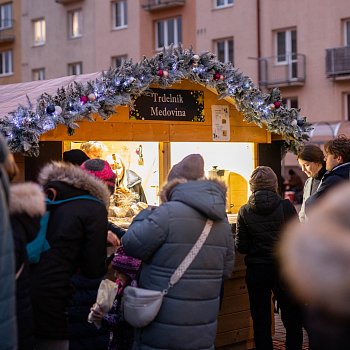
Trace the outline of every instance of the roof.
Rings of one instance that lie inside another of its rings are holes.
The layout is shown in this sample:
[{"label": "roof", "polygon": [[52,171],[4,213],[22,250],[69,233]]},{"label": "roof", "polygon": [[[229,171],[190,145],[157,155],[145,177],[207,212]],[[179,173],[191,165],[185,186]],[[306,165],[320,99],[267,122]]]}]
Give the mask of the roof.
[{"label": "roof", "polygon": [[243,114],[245,122],[254,123],[270,132],[282,135],[289,150],[297,152],[308,138],[309,125],[305,117],[300,114],[300,110],[283,105],[280,91],[276,88],[265,94],[257,88],[251,80],[231,64],[218,61],[212,52],[194,53],[191,48],[186,50],[181,47],[176,48],[170,47],[150,58],[145,57],[134,65],[132,61],[125,61],[122,66],[104,72],[64,77],[55,79],[14,84],[0,86],[0,130],[6,138],[12,152],[20,152],[26,155],[38,156],[40,135],[62,124],[67,127],[67,131],[71,136],[82,120],[93,121],[92,114],[97,114],[105,120],[115,113],[115,106],[122,105],[133,106],[134,99],[146,92],[150,87],[155,85],[166,88],[179,81],[187,79],[207,87],[218,94],[218,98],[233,99],[237,109]]}]

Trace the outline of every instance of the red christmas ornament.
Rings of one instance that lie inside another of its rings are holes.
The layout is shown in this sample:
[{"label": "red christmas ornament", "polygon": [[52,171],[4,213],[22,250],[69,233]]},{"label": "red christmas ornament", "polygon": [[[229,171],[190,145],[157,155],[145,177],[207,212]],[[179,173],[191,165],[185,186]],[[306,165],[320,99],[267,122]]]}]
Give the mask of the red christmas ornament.
[{"label": "red christmas ornament", "polygon": [[162,77],[164,73],[162,69],[159,69],[157,73],[158,76],[161,77]]},{"label": "red christmas ornament", "polygon": [[86,104],[88,101],[88,97],[86,96],[82,96],[80,97],[80,101],[82,104]]},{"label": "red christmas ornament", "polygon": [[281,106],[281,102],[279,101],[275,101],[274,104],[275,108],[279,108]]},{"label": "red christmas ornament", "polygon": [[214,80],[220,80],[221,74],[217,72],[217,73],[214,74]]}]

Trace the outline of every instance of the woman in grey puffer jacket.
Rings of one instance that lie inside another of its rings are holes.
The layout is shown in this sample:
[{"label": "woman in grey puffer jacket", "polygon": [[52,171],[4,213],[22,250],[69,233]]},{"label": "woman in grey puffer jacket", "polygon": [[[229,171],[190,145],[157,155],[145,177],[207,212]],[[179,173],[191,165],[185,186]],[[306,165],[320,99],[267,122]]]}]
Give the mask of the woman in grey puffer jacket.
[{"label": "woman in grey puffer jacket", "polygon": [[218,182],[204,179],[204,162],[202,157],[197,154],[188,156],[172,168],[168,176],[168,182],[160,194],[163,204],[153,210],[144,210],[135,219],[122,239],[122,243],[127,254],[140,259],[143,261],[139,278],[139,286],[146,289],[161,290],[167,288],[170,277],[195,243],[201,233],[208,218],[213,220],[214,224],[205,243],[192,263],[178,282],[165,297],[159,313],[154,321],[146,327],[137,331],[135,348],[144,350],[159,349],[177,350],[188,349],[214,350],[220,299],[220,290],[224,278],[230,277],[234,262],[234,244],[230,226],[227,220],[225,209],[226,205],[226,187]]}]

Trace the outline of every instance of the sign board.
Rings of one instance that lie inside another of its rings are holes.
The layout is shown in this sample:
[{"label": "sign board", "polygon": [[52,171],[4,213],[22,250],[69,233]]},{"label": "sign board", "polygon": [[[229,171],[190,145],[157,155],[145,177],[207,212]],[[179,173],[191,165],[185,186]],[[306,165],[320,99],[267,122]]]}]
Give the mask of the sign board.
[{"label": "sign board", "polygon": [[204,122],[204,91],[190,90],[160,89],[155,88],[134,99],[134,110],[130,111],[129,118],[135,120],[154,120],[177,121],[183,121]]}]

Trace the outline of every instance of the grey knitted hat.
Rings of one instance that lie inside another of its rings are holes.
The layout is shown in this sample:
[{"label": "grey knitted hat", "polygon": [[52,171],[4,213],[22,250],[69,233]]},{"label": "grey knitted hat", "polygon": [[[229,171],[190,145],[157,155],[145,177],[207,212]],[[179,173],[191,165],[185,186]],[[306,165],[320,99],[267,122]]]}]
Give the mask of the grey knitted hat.
[{"label": "grey knitted hat", "polygon": [[270,190],[276,192],[277,192],[278,188],[278,181],[277,177],[275,173],[270,167],[266,166],[258,166],[252,173],[249,182],[252,193],[258,190]]},{"label": "grey knitted hat", "polygon": [[190,154],[184,158],[178,163],[173,166],[168,175],[168,182],[176,178],[184,178],[188,180],[197,180],[204,177],[204,161],[203,157],[199,154]]}]

